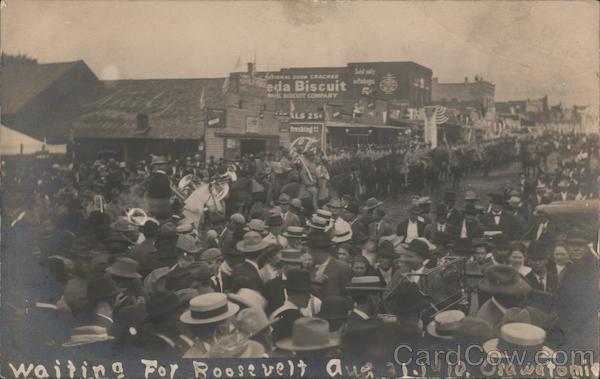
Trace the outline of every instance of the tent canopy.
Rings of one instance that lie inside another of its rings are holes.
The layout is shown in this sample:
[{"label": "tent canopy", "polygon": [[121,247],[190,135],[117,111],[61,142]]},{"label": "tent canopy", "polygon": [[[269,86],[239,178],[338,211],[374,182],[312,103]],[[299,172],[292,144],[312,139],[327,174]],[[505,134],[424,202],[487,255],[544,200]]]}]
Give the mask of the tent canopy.
[{"label": "tent canopy", "polygon": [[51,154],[66,154],[66,145],[47,145],[43,142],[17,131],[10,128],[4,125],[0,124],[0,155],[4,156],[19,155],[31,155],[41,151],[45,151]]}]

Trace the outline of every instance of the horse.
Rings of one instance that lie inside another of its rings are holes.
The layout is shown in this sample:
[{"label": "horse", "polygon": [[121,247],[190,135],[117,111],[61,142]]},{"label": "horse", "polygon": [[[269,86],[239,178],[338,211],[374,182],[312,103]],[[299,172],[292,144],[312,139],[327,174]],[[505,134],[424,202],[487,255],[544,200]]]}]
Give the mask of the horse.
[{"label": "horse", "polygon": [[206,224],[206,215],[212,221],[225,219],[225,203],[222,199],[226,196],[229,189],[227,184],[218,185],[215,183],[209,183],[201,182],[191,194],[184,202],[183,215],[191,220],[200,229]]}]

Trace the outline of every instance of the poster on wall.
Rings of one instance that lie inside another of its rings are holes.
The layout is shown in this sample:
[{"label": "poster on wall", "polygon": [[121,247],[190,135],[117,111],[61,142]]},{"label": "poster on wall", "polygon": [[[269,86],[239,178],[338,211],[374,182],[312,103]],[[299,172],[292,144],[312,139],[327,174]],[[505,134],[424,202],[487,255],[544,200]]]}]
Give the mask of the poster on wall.
[{"label": "poster on wall", "polygon": [[325,144],[324,123],[295,123],[290,123],[289,127],[290,133],[290,151],[298,151],[302,153],[310,151],[317,152],[317,150],[325,151]]},{"label": "poster on wall", "polygon": [[208,108],[206,112],[207,118],[207,126],[210,128],[225,128],[226,124],[226,110],[222,109]]},{"label": "poster on wall", "polygon": [[259,131],[259,118],[255,116],[247,116],[246,119],[246,133],[258,133]]}]

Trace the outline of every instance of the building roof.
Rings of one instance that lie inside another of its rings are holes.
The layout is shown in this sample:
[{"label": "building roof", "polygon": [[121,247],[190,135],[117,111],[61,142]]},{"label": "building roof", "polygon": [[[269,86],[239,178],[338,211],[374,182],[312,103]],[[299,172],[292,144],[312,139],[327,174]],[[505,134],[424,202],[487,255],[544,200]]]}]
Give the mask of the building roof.
[{"label": "building roof", "polygon": [[22,107],[26,105],[52,84],[63,76],[71,69],[79,64],[84,64],[82,60],[79,61],[43,64],[30,63],[14,64],[4,64],[1,71],[1,78],[2,88],[0,100],[2,108],[2,113],[8,115],[17,113]]},{"label": "building roof", "polygon": [[[201,108],[202,101],[208,107],[222,106],[224,102],[222,91],[224,78],[216,79],[164,79],[105,81],[100,95],[93,101],[83,105],[80,113],[74,123],[74,138],[165,139],[200,139],[204,137],[205,119],[204,112]],[[137,130],[137,117],[140,113],[148,115],[149,129],[143,131]]]}]

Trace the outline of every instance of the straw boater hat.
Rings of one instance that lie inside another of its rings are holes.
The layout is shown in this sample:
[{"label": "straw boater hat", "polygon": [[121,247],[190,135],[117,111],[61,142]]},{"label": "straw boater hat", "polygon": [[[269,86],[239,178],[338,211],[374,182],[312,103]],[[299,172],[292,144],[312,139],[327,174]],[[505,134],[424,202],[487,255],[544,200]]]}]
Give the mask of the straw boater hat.
[{"label": "straw boater hat", "polygon": [[381,283],[381,279],[377,276],[356,276],[351,279],[350,286],[346,286],[346,290],[351,291],[385,291],[385,284]]},{"label": "straw boater hat", "polygon": [[434,320],[427,325],[427,333],[434,337],[447,340],[455,338],[454,335],[460,326],[466,315],[462,311],[456,310],[449,310],[438,313],[434,316]]},{"label": "straw boater hat", "polygon": [[338,335],[329,331],[329,322],[322,319],[310,317],[304,317],[296,320],[293,325],[292,333],[292,337],[282,339],[276,342],[276,346],[282,350],[293,351],[312,351],[325,349],[339,346],[340,340]]},{"label": "straw boater hat", "polygon": [[350,241],[352,238],[352,234],[353,236],[352,230],[349,224],[347,223],[336,223],[334,227],[334,235],[332,239],[333,242],[337,244]]},{"label": "straw boater hat", "polygon": [[138,273],[138,268],[139,264],[136,260],[126,257],[118,257],[112,265],[106,269],[106,272],[114,276],[126,278],[130,278],[137,279],[142,278],[142,275]]},{"label": "straw boater hat", "polygon": [[247,231],[252,231],[260,233],[261,235],[265,235],[268,234],[267,227],[264,221],[260,219],[252,219],[250,221],[245,229]]},{"label": "straw boater hat", "polygon": [[236,245],[237,250],[243,253],[251,253],[260,251],[264,249],[269,246],[271,246],[269,242],[264,240],[262,236],[257,232],[251,231],[244,234],[243,240],[238,242]]},{"label": "straw boater hat", "polygon": [[307,224],[310,228],[322,231],[325,231],[329,226],[329,220],[320,216],[314,213],[311,219],[312,220],[307,221]]},{"label": "straw boater hat", "polygon": [[286,231],[285,231],[281,234],[288,239],[291,238],[303,239],[307,237],[307,236],[303,227],[297,226],[288,226]]},{"label": "straw boater hat", "polygon": [[237,313],[240,306],[227,300],[227,296],[222,293],[209,293],[207,294],[200,295],[190,300],[189,305],[191,307],[180,316],[180,321],[186,324],[194,324],[198,325],[203,324],[207,324],[219,322],[227,319]]},{"label": "straw boater hat", "polygon": [[480,290],[491,294],[521,296],[530,293],[532,289],[523,277],[519,274],[517,270],[510,266],[504,265],[496,265],[490,267],[485,273],[484,277],[479,284],[479,288]]},{"label": "straw boater hat", "polygon": [[62,344],[63,347],[72,347],[84,345],[99,342],[109,341],[115,338],[107,334],[107,329],[103,327],[99,326],[91,325],[83,326],[77,327],[72,330],[70,340]]},{"label": "straw boater hat", "polygon": [[546,332],[541,328],[532,324],[526,323],[515,322],[503,325],[500,329],[500,338],[493,338],[483,343],[483,348],[485,352],[489,354],[494,352],[497,357],[505,357],[511,354],[511,351],[525,350],[539,352],[541,358],[550,358],[554,355],[554,351],[548,347],[543,345],[546,338]]},{"label": "straw boater hat", "polygon": [[304,261],[302,257],[303,254],[301,250],[291,248],[287,248],[282,250],[281,250],[279,254],[280,254],[279,259],[281,262],[288,263],[302,264]]}]

